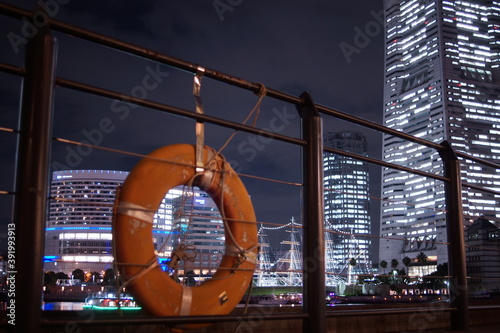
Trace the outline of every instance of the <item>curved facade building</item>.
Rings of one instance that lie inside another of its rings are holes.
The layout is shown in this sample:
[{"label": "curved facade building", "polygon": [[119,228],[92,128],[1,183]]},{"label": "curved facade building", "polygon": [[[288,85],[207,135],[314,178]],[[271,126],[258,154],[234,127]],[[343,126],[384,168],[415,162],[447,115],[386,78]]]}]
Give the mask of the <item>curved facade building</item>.
[{"label": "curved facade building", "polygon": [[[63,272],[70,275],[73,270],[79,268],[87,272],[101,272],[113,267],[112,240],[112,232],[111,228],[113,207],[117,187],[121,185],[127,176],[129,172],[109,170],[68,170],[54,172],[51,184],[49,211],[46,233],[44,270],[48,271]],[[167,208],[162,205],[155,217],[153,239],[160,257],[165,256],[170,256],[170,249],[167,242],[170,232],[171,220],[164,215],[169,213]]]}]

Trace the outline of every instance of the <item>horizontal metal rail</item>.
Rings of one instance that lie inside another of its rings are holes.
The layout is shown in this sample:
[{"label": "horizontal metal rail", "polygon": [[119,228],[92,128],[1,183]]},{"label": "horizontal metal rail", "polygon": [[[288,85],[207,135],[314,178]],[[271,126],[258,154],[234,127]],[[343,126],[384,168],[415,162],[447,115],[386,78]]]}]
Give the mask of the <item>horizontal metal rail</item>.
[{"label": "horizontal metal rail", "polygon": [[425,172],[407,167],[402,166],[386,162],[380,160],[365,156],[333,148],[327,147],[325,146],[323,150],[326,152],[328,152],[348,157],[370,163],[391,168],[394,169],[420,175],[426,177],[446,182],[450,180],[449,178],[442,176]]},{"label": "horizontal metal rail", "polygon": [[17,194],[16,192],[12,191],[4,190],[0,190],[0,195],[13,195]]},{"label": "horizontal metal rail", "polygon": [[[60,326],[65,325],[70,321],[76,325],[94,326],[97,325],[115,325],[122,324],[133,325],[163,323],[168,324],[201,323],[213,323],[225,321],[235,322],[241,320],[243,314],[211,316],[194,316],[162,317],[130,318],[110,318],[98,319],[94,318],[91,322],[87,319],[83,319],[81,314],[77,316],[69,316],[54,318],[46,317],[43,321],[43,326]],[[421,311],[427,311],[431,308],[439,311],[448,312],[457,311],[452,307],[440,307],[438,308],[422,306],[422,307],[391,309],[373,309],[331,310],[326,312],[327,317],[356,316],[364,316],[394,314],[398,314],[413,313]],[[308,313],[297,312],[293,313],[264,315],[264,313],[259,311],[262,316],[259,320],[303,319],[308,317]],[[500,305],[472,305],[468,309],[475,310],[500,309]],[[6,325],[0,325],[1,328]]]},{"label": "horizontal metal rail", "polygon": [[365,127],[387,134],[397,137],[438,150],[444,149],[441,144],[436,143],[410,135],[405,133],[364,119],[321,105],[315,104],[316,108],[322,113],[328,115]]},{"label": "horizontal metal rail", "polygon": [[[119,325],[123,324],[130,325],[155,324],[180,324],[193,323],[197,324],[206,323],[229,322],[242,321],[243,314],[236,315],[202,316],[157,317],[139,318],[118,318],[94,319],[91,321],[83,319],[81,315],[77,317],[73,317],[67,316],[63,318],[45,318],[43,322],[43,326],[64,326],[69,320],[76,325],[88,326],[105,325]],[[453,307],[431,307],[424,306],[417,307],[382,309],[369,309],[331,310],[326,312],[327,318],[362,316],[387,315],[408,314],[428,311],[430,310],[444,312],[453,312],[457,309]],[[307,318],[309,314],[300,312],[281,314],[271,314],[267,315],[259,311],[259,321],[262,320],[270,321],[274,320],[303,319]],[[500,305],[479,305],[475,306],[471,306],[468,308],[472,310],[499,309]]]},{"label": "horizontal metal rail", "polygon": [[407,308],[391,309],[363,309],[341,310],[327,311],[327,317],[363,316],[384,315],[389,315],[414,313],[432,310],[435,311],[449,312],[456,311],[456,308],[450,307],[438,307],[440,308],[422,306],[422,307]]},{"label": "horizontal metal rail", "polygon": [[302,146],[306,145],[306,141],[299,139],[263,130],[250,126],[239,123],[229,121],[219,118],[203,114],[196,113],[188,110],[160,103],[125,95],[109,90],[61,78],[56,78],[55,82],[58,86],[72,89],[100,96],[123,101],[156,110],[166,112],[200,121],[207,122],[236,130],[250,133]]},{"label": "horizontal metal rail", "polygon": [[[209,323],[246,321],[243,319],[246,314],[234,315],[208,316],[188,316],[170,317],[122,318],[107,318],[90,320],[86,319],[81,315],[52,318],[45,316],[42,322],[42,327],[58,327],[65,326],[69,322],[76,326],[105,326],[128,325],[162,324],[169,325],[192,323],[196,324]],[[339,310],[337,309],[326,312],[326,318],[345,317],[353,317],[358,316],[362,317],[378,315],[384,315],[407,314],[430,311],[429,309],[442,312],[454,312],[457,308],[449,307],[441,307],[437,308],[424,306],[422,307],[391,309],[365,309]],[[268,321],[279,320],[304,319],[308,317],[308,313],[301,313],[271,314],[267,315],[259,310],[259,315],[258,320]],[[475,305],[468,308],[471,310],[478,310],[499,309],[500,305]],[[0,327],[5,328],[8,324],[2,324]]]},{"label": "horizontal metal rail", "polygon": [[[241,88],[252,91],[256,93],[260,91],[261,87],[261,83],[252,82],[227,74],[201,66],[201,65],[189,62],[154,51],[150,49],[129,43],[110,37],[101,35],[82,28],[75,27],[69,24],[56,20],[52,19],[49,24],[54,30],[115,49],[176,68],[195,74],[200,68],[204,68],[203,76]],[[281,92],[277,90],[266,87],[266,95],[270,97],[298,105],[302,102],[300,98],[292,95]]]},{"label": "horizontal metal rail", "polygon": [[0,71],[2,71],[11,74],[19,75],[23,75],[25,74],[25,70],[24,68],[1,62],[0,63]]},{"label": "horizontal metal rail", "polygon": [[4,14],[11,17],[18,19],[22,19],[24,17],[28,17],[32,15],[32,13],[31,12],[15,6],[13,6],[9,4],[4,3],[0,3],[0,13]]},{"label": "horizontal metal rail", "polygon": [[470,155],[459,151],[455,151],[455,154],[459,157],[479,163],[496,169],[500,169],[500,164],[487,160],[476,157]]},{"label": "horizontal metal rail", "polygon": [[486,188],[462,182],[462,186],[482,192],[483,192],[495,195],[500,195],[500,192]]},{"label": "horizontal metal rail", "polygon": [[[252,315],[247,313],[248,314],[232,315],[200,316],[170,316],[168,317],[162,316],[142,318],[123,318],[125,317],[100,319],[94,318],[93,320],[83,319],[81,315],[77,318],[64,317],[62,318],[45,318],[42,322],[42,326],[66,326],[69,320],[73,325],[84,326],[120,325],[131,325],[154,324],[168,324],[172,325],[177,324],[198,324],[224,322],[232,322],[245,321],[246,316]],[[265,321],[276,320],[305,319],[310,316],[306,313],[298,312],[294,313],[278,314],[271,314],[267,315],[259,311],[259,320],[267,320]]]}]

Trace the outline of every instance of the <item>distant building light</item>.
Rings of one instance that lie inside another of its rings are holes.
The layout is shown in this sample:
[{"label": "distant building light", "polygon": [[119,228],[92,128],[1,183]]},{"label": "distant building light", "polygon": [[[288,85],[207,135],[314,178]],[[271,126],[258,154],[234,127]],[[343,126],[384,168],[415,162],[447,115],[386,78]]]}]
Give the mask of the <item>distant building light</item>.
[{"label": "distant building light", "polygon": [[197,198],[195,199],[195,203],[203,205],[205,205],[205,199]]}]

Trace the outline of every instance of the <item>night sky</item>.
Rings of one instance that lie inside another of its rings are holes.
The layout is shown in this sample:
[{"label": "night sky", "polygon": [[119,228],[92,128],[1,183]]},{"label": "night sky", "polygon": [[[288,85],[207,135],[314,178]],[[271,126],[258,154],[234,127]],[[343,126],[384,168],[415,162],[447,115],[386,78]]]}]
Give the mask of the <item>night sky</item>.
[{"label": "night sky", "polygon": [[[92,1],[42,0],[55,19],[141,46],[209,68],[297,96],[307,90],[317,103],[378,123],[382,121],[383,71],[382,1],[264,1],[260,0],[180,1]],[[194,121],[59,87],[55,89],[54,136],[77,141],[91,140],[98,146],[144,154],[164,145],[195,142]],[[148,61],[82,40],[55,32],[58,43],[57,76],[160,102],[194,111],[193,74]],[[274,140],[264,142],[247,133],[238,133],[223,152],[238,172],[289,182],[301,182],[300,148]],[[286,224],[292,216],[300,223],[300,187],[259,180],[243,178],[251,195],[259,221]],[[259,98],[251,93],[204,77],[201,90],[205,113],[242,123]],[[139,159],[132,156],[90,149],[77,151],[76,146],[53,142],[52,166],[56,168],[130,170]],[[294,106],[264,97],[256,127],[270,128],[282,134],[300,138],[300,120]],[[26,33],[25,22],[0,16],[0,61],[21,66],[24,62],[24,43],[15,38]],[[0,72],[0,127],[17,128],[22,80],[16,76]],[[0,169],[0,190],[13,191],[16,135],[0,130]],[[369,156],[380,158],[381,135],[338,120],[325,118],[323,131],[360,130],[369,138]],[[206,124],[206,144],[218,150],[231,134],[230,130]],[[6,225],[11,219],[11,196],[0,194],[0,232],[6,232]],[[372,196],[379,196],[379,168],[371,166]],[[374,225],[372,233],[378,234],[378,200],[372,201]],[[35,9],[36,1],[3,1],[27,9]],[[110,124],[106,132],[98,132],[104,118]],[[154,78],[146,87],[143,80],[147,74]],[[5,241],[3,237],[1,247],[4,253]]]}]

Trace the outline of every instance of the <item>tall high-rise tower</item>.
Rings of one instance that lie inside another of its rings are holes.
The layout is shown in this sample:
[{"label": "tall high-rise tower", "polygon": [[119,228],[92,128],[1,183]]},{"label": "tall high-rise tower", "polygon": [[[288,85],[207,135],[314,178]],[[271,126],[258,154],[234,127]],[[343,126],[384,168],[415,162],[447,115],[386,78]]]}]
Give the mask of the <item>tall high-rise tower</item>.
[{"label": "tall high-rise tower", "polygon": [[[370,254],[371,250],[371,239],[367,237],[360,237],[359,235],[371,235],[371,222],[369,212],[369,184],[368,167],[364,162],[347,157],[329,153],[324,153],[325,222],[326,256],[326,269],[328,273],[346,273],[351,259],[355,259],[354,273],[366,273],[371,266]],[[325,134],[324,141],[325,146],[363,155],[367,155],[367,142],[365,136],[358,132],[346,131],[347,132],[329,133]],[[327,280],[332,280],[336,275],[329,274]]]},{"label": "tall high-rise tower", "polygon": [[[446,1],[442,0],[385,0],[385,33],[384,126],[437,143],[447,140],[455,150],[488,160],[498,160],[500,151],[500,55],[500,2],[489,0]],[[447,262],[446,246],[440,244],[446,241],[444,193],[443,182],[385,167],[382,173],[382,193],[380,259],[388,261],[405,257],[415,258],[418,253],[424,252],[431,261]],[[383,144],[383,157],[385,161],[406,166],[430,173],[443,175],[442,158],[432,149],[385,134]],[[500,198],[463,187],[463,217],[471,221],[481,215],[493,218],[500,216]],[[461,173],[463,182],[500,191],[500,172],[468,161],[461,161]]]}]

